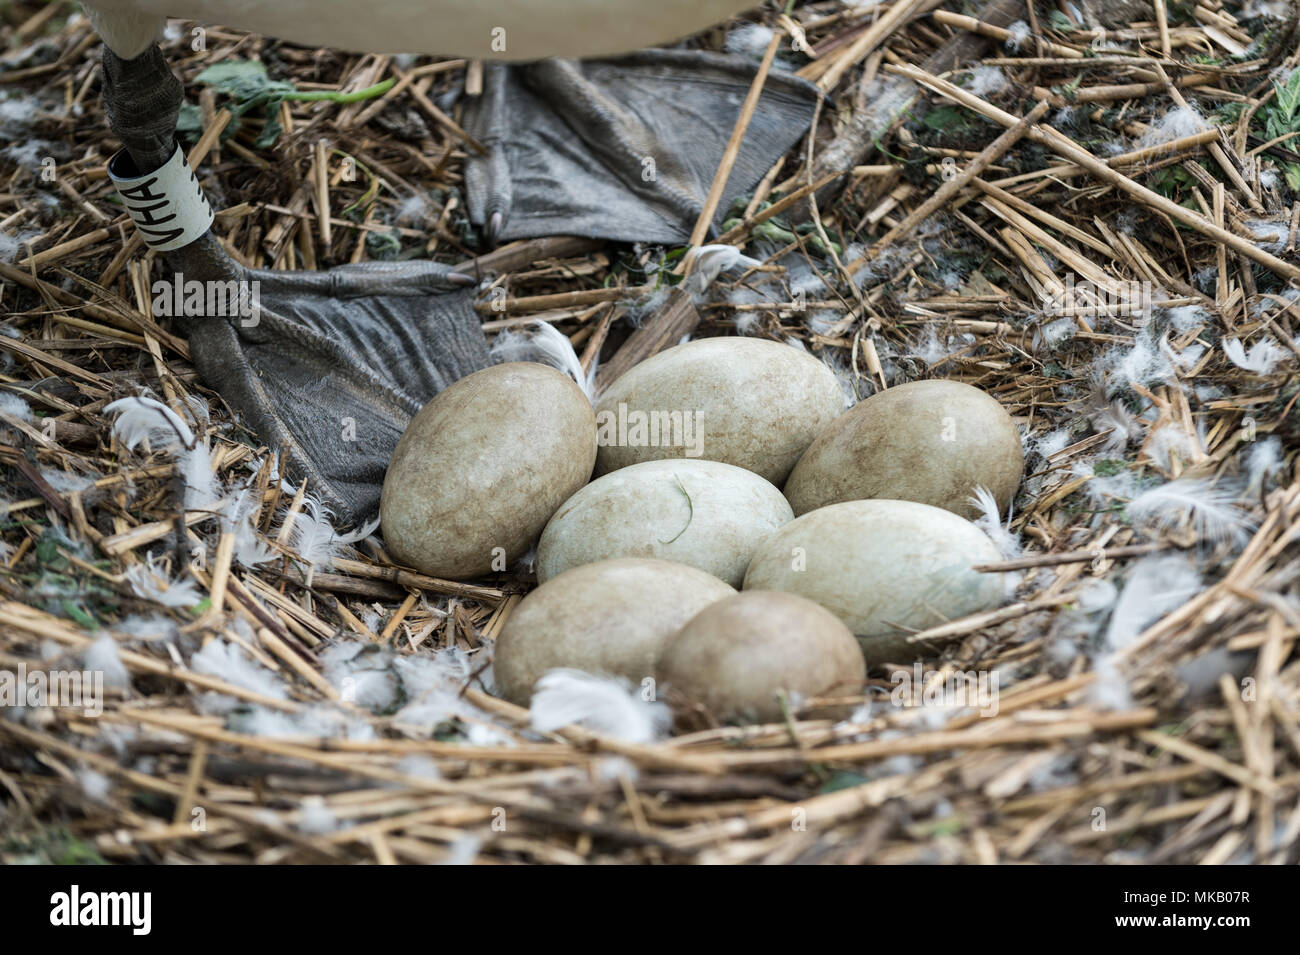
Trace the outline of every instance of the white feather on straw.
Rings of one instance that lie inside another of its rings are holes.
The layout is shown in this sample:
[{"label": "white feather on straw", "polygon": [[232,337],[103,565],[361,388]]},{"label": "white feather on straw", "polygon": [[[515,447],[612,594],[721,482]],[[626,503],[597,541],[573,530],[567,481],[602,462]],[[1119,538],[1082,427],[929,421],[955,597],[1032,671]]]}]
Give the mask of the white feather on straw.
[{"label": "white feather on straw", "polygon": [[[1002,523],[998,504],[989,488],[977,486],[973,495],[968,498],[969,502],[980,511],[980,515],[973,521],[992,541],[1004,559],[1011,560],[1018,558],[1023,555],[1023,547],[1019,536],[1010,531],[1011,516],[1009,512],[1006,524]],[[1023,574],[1016,572],[1004,572],[1002,578],[1004,593],[1009,597],[1017,591],[1023,579]]]},{"label": "white feather on straw", "polygon": [[1190,523],[1200,539],[1213,545],[1225,542],[1244,543],[1251,525],[1248,516],[1237,506],[1235,490],[1206,478],[1180,478],[1139,493],[1126,505],[1126,513],[1133,523],[1161,530],[1172,530],[1185,523]]},{"label": "white feather on straw", "polygon": [[121,659],[119,645],[113,637],[106,634],[93,642],[83,653],[83,664],[89,670],[102,673],[105,686],[123,689],[130,685],[129,672]]},{"label": "white feather on straw", "polygon": [[1134,704],[1128,682],[1115,654],[1101,654],[1094,659],[1094,667],[1095,681],[1089,691],[1089,697],[1094,704],[1103,709],[1119,711],[1130,710]]},{"label": "white feather on straw", "polygon": [[333,528],[328,508],[311,498],[305,498],[303,510],[293,516],[288,539],[291,547],[310,566],[328,570],[336,558],[342,555],[349,547],[371,536],[380,524],[377,518],[350,532],[340,534]]},{"label": "white feather on straw", "polygon": [[175,452],[179,447],[189,448],[195,445],[195,436],[187,423],[175,412],[164,404],[154,399],[145,397],[130,397],[114,401],[105,407],[105,413],[119,414],[112,427],[112,433],[130,450],[145,441],[156,450]]},{"label": "white feather on straw", "polygon": [[761,262],[743,254],[735,246],[717,244],[699,246],[690,257],[691,271],[685,283],[686,290],[693,295],[702,295],[721,273],[740,267],[750,269],[760,267]]},{"label": "white feather on straw", "polygon": [[1285,460],[1281,443],[1277,437],[1271,437],[1255,443],[1246,456],[1245,465],[1247,477],[1247,495],[1257,494],[1269,479],[1283,475],[1285,471]]},{"label": "white feather on straw", "polygon": [[175,456],[185,489],[183,506],[187,510],[208,510],[215,507],[221,496],[218,483],[213,473],[210,450],[205,442],[197,438],[187,423],[173,410],[155,399],[144,397],[129,397],[113,402],[105,407],[105,412],[118,414],[111,431],[130,451],[146,441],[151,448]]},{"label": "white feather on straw", "polygon": [[277,675],[250,658],[238,644],[215,637],[190,658],[190,666],[197,673],[216,677],[228,683],[268,698],[285,699],[288,694],[285,685]]},{"label": "white feather on straw", "polygon": [[984,486],[977,486],[974,492],[967,500],[981,512],[973,522],[990,537],[1001,553],[1004,559],[1011,560],[1022,556],[1023,549],[1019,536],[1010,531],[1011,516],[1009,513],[1006,523],[1002,524],[999,506],[991,491]]},{"label": "white feather on straw", "polygon": [[1247,352],[1242,342],[1237,339],[1225,339],[1222,343],[1223,352],[1233,364],[1242,369],[1262,376],[1270,374],[1285,355],[1283,349],[1271,340],[1264,338],[1257,342]]},{"label": "white feather on straw", "polygon": [[261,502],[256,484],[250,484],[228,500],[222,510],[223,530],[235,535],[233,558],[244,567],[251,567],[275,559],[276,553],[257,533],[256,522],[261,510]]},{"label": "white feather on straw", "polygon": [[530,336],[508,330],[502,331],[492,345],[491,354],[498,362],[523,361],[533,361],[554,367],[568,375],[581,387],[588,398],[594,400],[595,389],[596,363],[585,373],[569,338],[548,322],[539,320],[533,323],[534,333]]},{"label": "white feather on straw", "polygon": [[124,576],[135,594],[139,597],[171,608],[183,608],[195,606],[203,599],[195,581],[191,579],[179,580],[170,580],[164,575],[157,572],[153,558],[149,557],[144,562],[136,564],[126,569]]},{"label": "white feather on straw", "polygon": [[1115,605],[1106,634],[1106,642],[1109,648],[1118,650],[1128,646],[1147,626],[1182,604],[1200,591],[1202,583],[1200,574],[1186,557],[1180,555],[1147,556],[1134,565]]},{"label": "white feather on straw", "polygon": [[530,707],[532,728],[540,732],[551,732],[564,726],[577,724],[607,736],[634,743],[650,743],[666,735],[671,719],[669,711],[663,704],[644,701],[637,692],[621,679],[593,675],[576,669],[561,668],[550,670],[537,681]]}]

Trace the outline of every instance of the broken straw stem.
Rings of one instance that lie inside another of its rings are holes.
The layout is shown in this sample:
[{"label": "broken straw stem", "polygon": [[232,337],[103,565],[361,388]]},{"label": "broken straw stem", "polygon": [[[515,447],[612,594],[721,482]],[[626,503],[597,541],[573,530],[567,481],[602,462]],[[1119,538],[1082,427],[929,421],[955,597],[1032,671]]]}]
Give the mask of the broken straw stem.
[{"label": "broken straw stem", "polygon": [[[1010,30],[984,22],[974,17],[950,12],[946,10],[936,10],[931,15],[932,19],[939,24],[968,31],[1000,42],[1004,44],[1014,42],[1014,37]],[[1047,51],[1055,54],[1058,58],[1080,60],[1085,58],[1085,53],[1075,48],[1045,41],[1042,48]]]},{"label": "broken straw stem", "polygon": [[[1235,186],[1246,198],[1253,211],[1262,215],[1266,213],[1265,208],[1246,182],[1237,168],[1217,141],[1207,143],[1209,152]],[[1177,84],[1170,80],[1162,68],[1157,65],[1156,69],[1165,88],[1178,107],[1184,110],[1190,109],[1186,100],[1179,91]]]},{"label": "broken straw stem", "polygon": [[[1044,116],[1049,107],[1048,101],[1040,101],[1029,114],[998,137],[983,150],[955,177],[943,183],[930,199],[921,204],[870,248],[864,257],[867,262],[875,258],[888,246],[911,233],[911,231],[953,199],[959,191],[986,168],[999,159],[1028,132],[1031,126]],[[857,263],[851,263],[845,267],[851,271]]]},{"label": "broken straw stem", "polygon": [[[1300,269],[1261,249],[1245,239],[1211,222],[1203,216],[1160,195],[1121,174],[1054,128],[1035,125],[1027,131],[1026,137],[1051,149],[1059,155],[1148,206],[1159,211],[1291,281],[1300,281]],[[1015,126],[1019,118],[958,87],[923,70],[914,67],[890,64],[886,70],[908,78],[1006,127]]]},{"label": "broken straw stem", "polygon": [[745,99],[705,201],[689,240],[689,246],[694,247],[701,245],[706,237],[714,215],[721,200],[722,194],[738,155],[740,147],[756,108],[783,34],[776,31],[772,37]]},{"label": "broken straw stem", "polygon": [[757,212],[751,217],[744,220],[717,239],[719,244],[735,244],[754,228],[771,218],[781,214],[794,205],[801,199],[843,175],[845,171],[831,171],[814,182],[805,184],[764,209]]},{"label": "broken straw stem", "polygon": [[1003,572],[1074,563],[1097,561],[1108,561],[1159,552],[1171,549],[1176,545],[1160,542],[1107,548],[1096,548],[1075,550],[1053,554],[1040,555],[979,565],[975,565],[972,569],[982,573]]}]

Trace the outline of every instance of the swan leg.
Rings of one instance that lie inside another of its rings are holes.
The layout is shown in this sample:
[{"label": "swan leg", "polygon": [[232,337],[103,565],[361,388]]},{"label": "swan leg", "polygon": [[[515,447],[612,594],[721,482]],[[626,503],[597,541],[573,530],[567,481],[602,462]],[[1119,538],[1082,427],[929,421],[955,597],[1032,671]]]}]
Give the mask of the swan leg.
[{"label": "swan leg", "polygon": [[[433,262],[366,263],[317,272],[292,272],[245,268],[227,255],[209,228],[184,245],[164,251],[167,288],[176,290],[174,320],[189,342],[192,359],[203,381],[220,394],[273,452],[286,447],[294,469],[345,523],[359,523],[377,511],[382,481],[391,454],[411,417],[444,386],[490,363],[480,322],[473,307],[472,279]],[[125,150],[109,168],[136,181],[176,161],[175,124],[182,92],[156,45],[130,61],[104,49],[106,113]]]},{"label": "swan leg", "polygon": [[[679,244],[687,241],[703,206],[757,68],[748,60],[714,53],[680,50],[646,50],[626,57],[585,61],[557,60],[486,67],[483,94],[468,101],[464,117],[466,129],[486,146],[485,155],[470,155],[465,172],[469,217],[493,239],[511,240],[563,234],[616,241]],[[720,226],[733,199],[748,194],[777,160],[809,130],[819,94],[814,85],[774,69],[767,78],[712,225]]]}]

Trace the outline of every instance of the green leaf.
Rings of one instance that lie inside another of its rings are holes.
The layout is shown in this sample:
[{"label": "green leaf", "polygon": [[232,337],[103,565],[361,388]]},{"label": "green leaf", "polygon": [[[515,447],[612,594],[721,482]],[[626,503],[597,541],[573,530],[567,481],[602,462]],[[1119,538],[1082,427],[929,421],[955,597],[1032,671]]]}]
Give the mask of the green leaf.
[{"label": "green leaf", "polygon": [[819,789],[819,794],[827,794],[855,787],[868,781],[866,776],[847,770],[838,770],[833,773]]},{"label": "green leaf", "polygon": [[1076,100],[1076,93],[1082,81],[1083,76],[1081,72],[1077,77],[1065,84],[1053,87],[1053,91],[1065,98],[1068,103],[1074,103]]},{"label": "green leaf", "polygon": [[1283,166],[1285,179],[1293,193],[1300,194],[1300,165],[1290,162],[1284,162]]},{"label": "green leaf", "polygon": [[264,64],[258,61],[238,60],[230,59],[206,67],[196,78],[197,82],[213,86],[223,91],[229,90],[244,84],[264,85],[268,78]]},{"label": "green leaf", "polygon": [[1175,199],[1181,188],[1191,185],[1191,176],[1184,170],[1176,165],[1155,171],[1151,176],[1150,181],[1151,188],[1169,199]]},{"label": "green leaf", "polygon": [[965,821],[962,816],[955,814],[940,819],[923,822],[914,827],[916,833],[920,835],[937,836],[949,836],[959,834],[965,828]]},{"label": "green leaf", "polygon": [[52,826],[29,833],[9,835],[0,847],[0,864],[75,865],[103,865],[107,864],[94,845],[77,838],[62,826]]},{"label": "green leaf", "polygon": [[970,126],[970,114],[964,108],[950,105],[943,105],[928,112],[922,121],[925,126],[936,131],[964,128]]},{"label": "green leaf", "polygon": [[1283,82],[1274,81],[1275,99],[1277,110],[1289,125],[1294,120],[1297,108],[1300,108],[1300,68],[1296,68]]},{"label": "green leaf", "polygon": [[97,630],[99,625],[96,619],[83,608],[71,600],[61,599],[60,605],[68,617],[83,627],[90,630]]},{"label": "green leaf", "polygon": [[1080,29],[1071,19],[1059,10],[1050,10],[1048,13],[1048,23],[1051,29],[1061,33],[1069,33]]},{"label": "green leaf", "polygon": [[66,566],[66,560],[59,551],[60,545],[64,542],[56,532],[44,532],[38,541],[35,550],[38,564],[44,567],[61,567]]},{"label": "green leaf", "polygon": [[274,145],[282,130],[279,120],[279,103],[297,90],[287,82],[272,80],[266,73],[265,66],[259,62],[231,60],[212,65],[201,72],[196,78],[197,82],[210,86],[231,100],[227,107],[235,120],[256,109],[265,115],[265,125],[255,144],[259,149]]},{"label": "green leaf", "polygon": [[190,142],[196,140],[202,131],[201,111],[198,106],[187,101],[182,102],[176,124],[176,133]]},{"label": "green leaf", "polygon": [[401,253],[401,237],[396,231],[371,231],[366,238],[366,248],[370,255],[379,260],[390,261],[394,260]]},{"label": "green leaf", "polygon": [[1234,124],[1239,121],[1244,110],[1244,105],[1241,103],[1226,103],[1217,107],[1214,112],[1214,124],[1221,126]]}]

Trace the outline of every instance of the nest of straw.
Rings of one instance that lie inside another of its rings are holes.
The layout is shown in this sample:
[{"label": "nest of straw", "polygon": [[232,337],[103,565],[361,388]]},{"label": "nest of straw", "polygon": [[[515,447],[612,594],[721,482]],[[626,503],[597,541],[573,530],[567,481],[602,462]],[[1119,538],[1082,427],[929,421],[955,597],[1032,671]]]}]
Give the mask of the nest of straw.
[{"label": "nest of straw", "polygon": [[[964,380],[996,396],[1025,432],[1028,474],[1009,523],[996,530],[1018,589],[1004,608],[917,633],[929,688],[971,672],[998,675],[997,707],[895,704],[900,666],[877,668],[856,698],[793,701],[777,725],[707,727],[648,744],[576,727],[538,733],[527,712],[488,693],[492,638],[533,582],[521,571],[470,584],[433,579],[396,566],[374,539],[320,558],[301,532],[312,490],[281,482],[283,462],[196,380],[185,341],[149,310],[154,261],[116,205],[102,168],[114,145],[99,106],[98,40],[72,4],[12,3],[1,12],[0,289],[0,670],[96,667],[107,676],[102,712],[32,706],[0,710],[0,858],[9,861],[210,862],[1293,862],[1300,853],[1300,636],[1295,282],[1300,201],[1300,56],[1288,10],[1207,0],[1103,32],[1043,5],[1000,27],[923,1],[865,7],[823,2],[755,13],[691,41],[761,57],[773,30],[785,35],[776,59],[832,92],[813,135],[767,176],[722,238],[765,265],[725,277],[694,301],[673,288],[675,251],[554,239],[520,244],[488,257],[507,310],[482,309],[488,335],[544,318],[567,334],[584,362],[618,369],[681,335],[749,334],[798,343],[836,368],[855,396],[925,376]],[[211,26],[196,51],[191,24],[172,23],[163,50],[187,86],[186,147],[219,213],[216,229],[231,255],[250,265],[311,269],[389,255],[463,262],[479,251],[459,193],[465,148],[444,93],[476,80],[477,64],[308,50]],[[251,529],[272,558],[246,566],[234,555],[233,531],[209,510],[187,510],[174,456],[118,441],[103,407],[144,389],[179,413],[208,446],[215,487],[252,487]],[[389,667],[456,657],[460,678],[423,717],[358,705],[328,674],[340,642],[360,639]],[[279,101],[243,114],[197,75],[215,62],[257,60],[300,91],[354,91],[397,80],[377,98]],[[927,68],[937,50],[973,34],[988,40],[975,61],[944,77]],[[878,132],[863,117],[902,80],[915,85],[908,109]],[[215,646],[244,667],[210,665]]]}]

